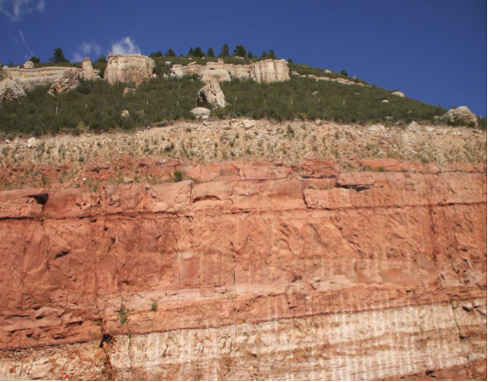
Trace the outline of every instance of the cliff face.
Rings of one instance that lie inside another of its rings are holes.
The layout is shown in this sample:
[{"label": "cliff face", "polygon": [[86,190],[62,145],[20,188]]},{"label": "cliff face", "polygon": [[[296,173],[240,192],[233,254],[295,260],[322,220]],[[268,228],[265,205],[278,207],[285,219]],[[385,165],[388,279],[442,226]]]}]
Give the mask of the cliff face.
[{"label": "cliff face", "polygon": [[486,378],[486,172],[347,172],[327,161],[311,161],[289,167],[280,163],[257,163],[249,161],[186,168],[195,180],[160,184],[101,185],[98,189],[26,189],[0,192],[0,307],[0,377],[57,379],[68,373],[72,379],[304,379],[480,379]]},{"label": "cliff face", "polygon": [[4,75],[17,83],[25,90],[31,90],[39,86],[44,86],[51,85],[59,78],[68,73],[73,73],[79,76],[83,71],[83,69],[71,67],[42,67],[44,68],[24,69],[13,68],[3,69]]},{"label": "cliff face", "polygon": [[288,64],[286,60],[276,60],[268,59],[245,65],[226,64],[223,62],[209,62],[204,66],[196,64],[184,65],[173,65],[171,69],[172,75],[179,78],[185,75],[189,75],[196,74],[200,75],[203,82],[209,82],[213,80],[219,81],[229,81],[234,78],[241,80],[246,80],[250,79],[260,83],[268,83],[286,81],[290,80]]}]

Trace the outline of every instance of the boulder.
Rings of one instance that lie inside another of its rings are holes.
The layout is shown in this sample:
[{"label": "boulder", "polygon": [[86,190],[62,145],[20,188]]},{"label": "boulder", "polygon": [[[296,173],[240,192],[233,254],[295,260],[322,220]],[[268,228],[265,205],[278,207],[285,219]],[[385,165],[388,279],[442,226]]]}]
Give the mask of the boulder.
[{"label": "boulder", "polygon": [[244,130],[248,130],[254,127],[255,125],[255,121],[246,119],[244,121],[243,119],[242,126],[246,129]]},{"label": "boulder", "polygon": [[21,99],[27,95],[24,90],[14,81],[8,78],[6,78],[0,82],[0,104],[4,102],[9,102]]},{"label": "boulder", "polygon": [[201,107],[199,107],[192,109],[190,112],[198,119],[208,119],[210,115],[211,111],[209,109]]},{"label": "boulder", "polygon": [[123,110],[121,114],[121,117],[128,118],[126,117],[130,117],[130,114],[128,110]]},{"label": "boulder", "polygon": [[327,74],[331,74],[332,73],[329,69],[325,69],[325,73]]},{"label": "boulder", "polygon": [[154,68],[156,65],[155,61],[149,57],[138,54],[110,54],[108,60],[107,67],[105,71],[104,78],[111,85],[118,83],[132,83],[137,86],[145,80],[151,78],[153,73]]},{"label": "boulder", "polygon": [[166,67],[171,67],[172,63],[171,61],[166,61],[165,64]]},{"label": "boulder", "polygon": [[463,125],[476,127],[478,125],[476,115],[471,112],[467,106],[461,106],[455,109],[451,109],[444,115],[444,119],[445,119],[450,123],[457,125]]},{"label": "boulder", "polygon": [[226,104],[225,96],[220,87],[218,81],[212,79],[208,84],[198,91],[197,107],[201,107],[206,108],[210,104],[218,108],[225,108]]},{"label": "boulder", "polygon": [[420,125],[414,121],[407,126],[406,130],[410,132],[418,132],[420,128]]},{"label": "boulder", "polygon": [[26,146],[28,148],[33,148],[37,147],[38,143],[36,138],[35,137],[31,137],[33,138],[28,139]]},{"label": "boulder", "polygon": [[391,94],[394,95],[404,98],[405,98],[405,94],[403,92],[399,91],[396,91]]},{"label": "boulder", "polygon": [[383,100],[382,99],[382,103],[389,103],[389,100],[385,100],[387,99]]},{"label": "boulder", "polygon": [[76,71],[68,70],[63,73],[62,76],[55,80],[48,92],[49,94],[54,95],[70,91],[80,86],[80,76],[81,78],[80,72]]},{"label": "boulder", "polygon": [[34,63],[31,61],[26,61],[24,64],[24,68],[27,69],[34,69]]},{"label": "boulder", "polygon": [[89,57],[85,57],[82,63],[82,70],[83,70],[82,74],[82,78],[85,80],[97,80],[101,79],[97,72],[93,69],[92,63]]},{"label": "boulder", "polygon": [[128,87],[124,88],[123,94],[124,96],[128,95],[132,95],[135,94],[136,90],[135,88],[131,88]]}]

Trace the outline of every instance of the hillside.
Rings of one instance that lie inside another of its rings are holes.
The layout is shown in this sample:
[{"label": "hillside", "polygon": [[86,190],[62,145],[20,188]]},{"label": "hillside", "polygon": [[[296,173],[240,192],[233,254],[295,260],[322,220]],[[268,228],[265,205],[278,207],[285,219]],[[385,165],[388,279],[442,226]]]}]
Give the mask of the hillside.
[{"label": "hillside", "polygon": [[[121,83],[111,86],[104,81],[85,81],[77,88],[67,93],[53,97],[47,94],[48,87],[40,87],[28,92],[23,102],[2,104],[0,116],[0,130],[5,136],[12,137],[18,135],[38,135],[63,131],[77,134],[83,131],[101,132],[116,129],[127,130],[184,119],[190,120],[195,118],[190,112],[194,107],[198,90],[205,85],[194,76],[186,76],[182,78],[165,78],[171,71],[165,62],[188,65],[191,61],[202,64],[218,59],[192,60],[172,57],[170,61],[166,58],[156,58],[154,72],[157,76],[140,85],[131,97],[123,97],[125,85]],[[321,119],[333,122],[366,124],[379,123],[390,125],[397,123],[405,126],[412,121],[441,124],[436,118],[445,114],[447,110],[406,97],[393,96],[391,91],[372,86],[349,86],[333,82],[317,81],[299,76],[311,74],[321,77],[342,78],[362,84],[367,83],[335,73],[325,73],[325,70],[290,63],[291,81],[271,83],[257,83],[251,80],[222,82],[221,87],[230,105],[213,113],[213,118],[227,118],[246,117],[256,119],[269,119],[273,121],[310,120]],[[246,59],[226,58],[224,62],[234,64],[255,62],[259,59]],[[106,64],[94,63],[94,70],[104,72]],[[122,118],[121,110],[130,111],[130,118]],[[52,64],[37,64],[38,67],[52,67]],[[480,120],[481,129],[486,126],[486,120]],[[67,67],[76,65],[66,63]]]}]

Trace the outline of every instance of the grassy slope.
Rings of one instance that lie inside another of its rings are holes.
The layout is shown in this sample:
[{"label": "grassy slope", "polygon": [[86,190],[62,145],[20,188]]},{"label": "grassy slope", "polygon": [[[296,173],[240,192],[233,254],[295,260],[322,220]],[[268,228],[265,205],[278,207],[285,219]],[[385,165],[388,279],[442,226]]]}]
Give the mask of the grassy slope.
[{"label": "grassy slope", "polygon": [[[22,102],[3,105],[0,110],[0,133],[7,135],[56,133],[60,131],[70,131],[76,133],[82,130],[105,131],[116,128],[127,129],[151,125],[159,122],[193,118],[189,112],[195,105],[197,92],[204,84],[194,78],[172,79],[161,78],[170,71],[164,64],[165,60],[185,64],[196,61],[202,64],[211,60],[175,58],[156,58],[157,65],[155,71],[159,77],[140,85],[134,95],[123,96],[124,85],[110,86],[104,82],[87,82],[77,89],[54,98],[47,94],[47,88],[41,87],[30,92]],[[292,76],[289,82],[261,84],[250,81],[222,83],[221,87],[230,105],[224,109],[217,110],[212,114],[219,118],[245,116],[257,119],[287,120],[300,119],[313,120],[317,118],[342,122],[374,123],[379,122],[387,123],[417,121],[434,122],[434,117],[446,113],[445,109],[408,98],[402,98],[392,95],[390,91],[376,87],[353,86]],[[290,70],[303,74],[325,75],[324,70],[291,63]],[[246,63],[257,60],[228,58],[229,63]],[[122,119],[121,111],[125,109],[129,110],[131,117]],[[106,65],[94,62],[94,67],[103,71]],[[346,77],[333,72],[330,77]],[[381,103],[386,98],[390,103]]]}]

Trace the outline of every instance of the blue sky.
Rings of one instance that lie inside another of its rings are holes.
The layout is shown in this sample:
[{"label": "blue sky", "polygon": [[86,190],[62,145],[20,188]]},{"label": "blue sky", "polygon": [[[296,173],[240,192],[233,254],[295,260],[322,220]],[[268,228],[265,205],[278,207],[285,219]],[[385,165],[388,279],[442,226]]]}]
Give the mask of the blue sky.
[{"label": "blue sky", "polygon": [[476,114],[487,116],[487,39],[487,0],[294,0],[199,1],[99,0],[0,0],[0,59],[4,63],[22,64],[31,55],[39,56],[43,62],[51,57],[54,49],[60,46],[69,60],[90,56],[93,60],[101,53],[106,55],[110,50],[138,52],[145,54],[172,47],[178,54],[187,53],[190,46],[199,46],[206,50],[211,45],[217,54],[225,42],[232,50],[236,44],[242,44],[256,55],[271,48],[280,57],[336,71],[346,69],[349,73],[376,85],[389,89],[399,89],[408,96],[429,103],[446,107],[466,105]]}]

